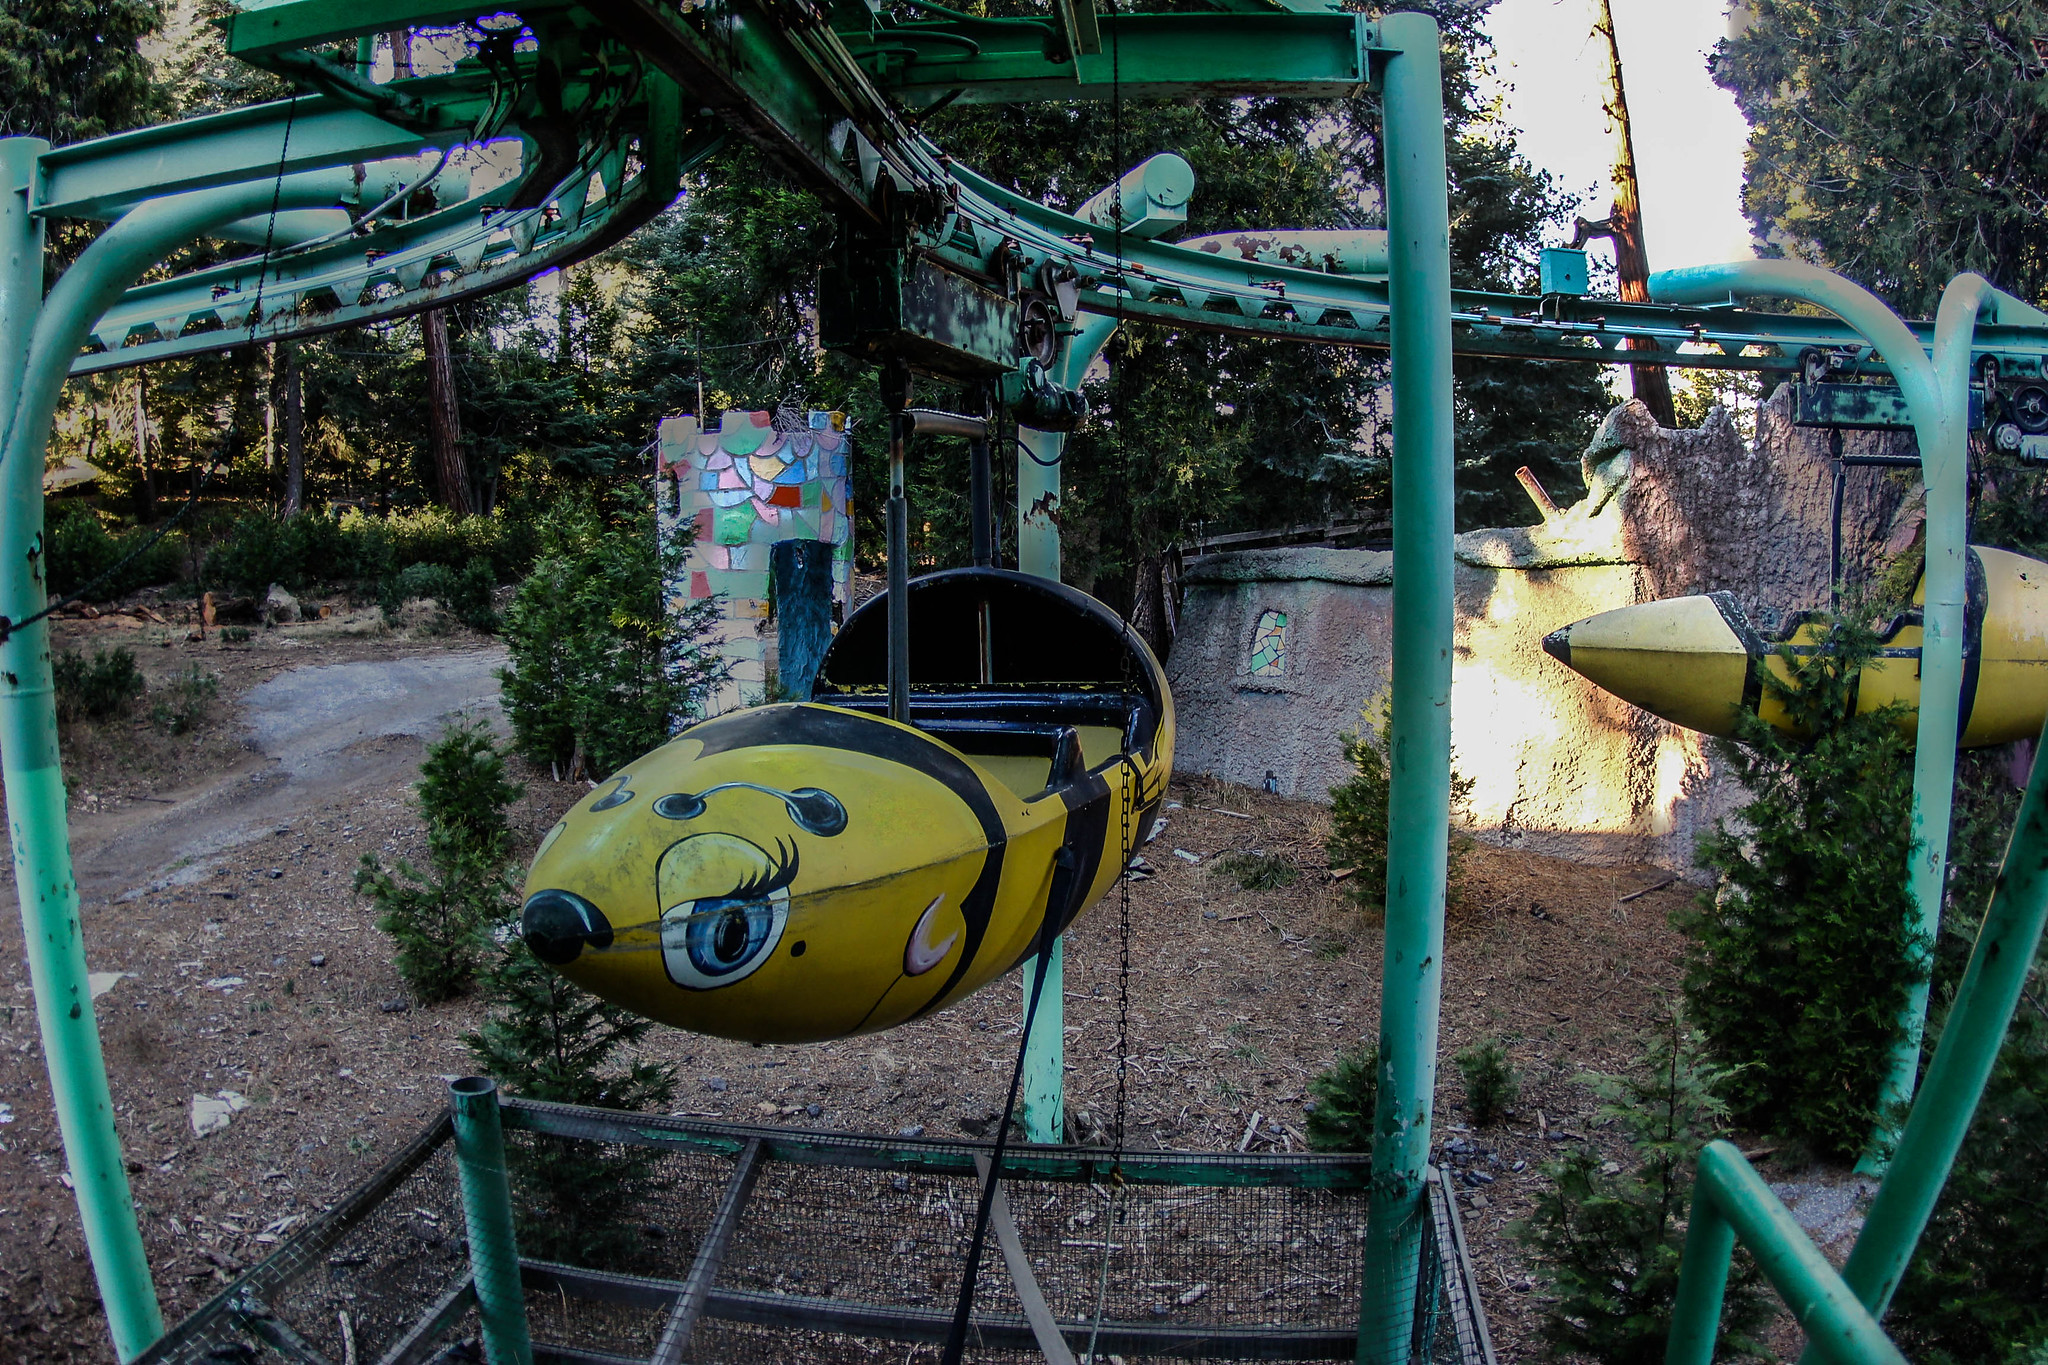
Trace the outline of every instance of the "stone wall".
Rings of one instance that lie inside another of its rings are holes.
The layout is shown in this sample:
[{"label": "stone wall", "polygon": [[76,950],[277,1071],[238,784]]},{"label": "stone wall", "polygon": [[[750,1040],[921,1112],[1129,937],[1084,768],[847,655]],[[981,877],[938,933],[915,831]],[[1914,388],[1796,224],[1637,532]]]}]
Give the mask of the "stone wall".
[{"label": "stone wall", "polygon": [[[1472,531],[1457,538],[1452,721],[1455,766],[1476,783],[1463,823],[1486,838],[1587,862],[1647,862],[1689,871],[1695,837],[1730,808],[1732,793],[1717,779],[1708,742],[1612,698],[1541,652],[1542,636],[1583,616],[1653,598],[1728,589],[1755,615],[1827,604],[1833,471],[1826,433],[1792,428],[1784,390],[1763,407],[1752,446],[1718,408],[1698,430],[1665,431],[1634,401],[1612,411],[1583,457],[1584,497],[1537,526]],[[1167,664],[1180,722],[1176,769],[1318,798],[1348,775],[1336,737],[1383,699],[1390,671],[1392,554],[1312,548],[1211,555],[1188,564],[1181,629]],[[1844,485],[1843,554],[1853,578],[1909,546],[1918,523],[1916,486],[1878,469],[1850,468]],[[1844,448],[1851,453],[1912,453],[1910,438],[1849,434]]]}]

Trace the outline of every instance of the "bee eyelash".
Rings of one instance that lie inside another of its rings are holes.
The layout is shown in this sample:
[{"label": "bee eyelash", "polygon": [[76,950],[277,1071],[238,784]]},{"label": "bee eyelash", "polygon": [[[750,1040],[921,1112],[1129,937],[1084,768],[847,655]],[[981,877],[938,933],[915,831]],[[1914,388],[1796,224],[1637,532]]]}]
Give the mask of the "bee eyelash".
[{"label": "bee eyelash", "polygon": [[737,885],[721,899],[748,900],[768,895],[788,887],[796,877],[799,866],[799,854],[795,845],[786,845],[778,838],[771,866],[766,871]]}]

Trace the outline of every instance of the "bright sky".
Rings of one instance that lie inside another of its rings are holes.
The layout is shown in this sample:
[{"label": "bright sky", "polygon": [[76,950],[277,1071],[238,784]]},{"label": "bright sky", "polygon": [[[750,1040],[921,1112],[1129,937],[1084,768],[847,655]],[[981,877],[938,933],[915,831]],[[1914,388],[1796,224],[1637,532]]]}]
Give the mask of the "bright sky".
[{"label": "bright sky", "polygon": [[[1746,259],[1753,254],[1739,202],[1747,127],[1729,94],[1714,85],[1705,68],[1707,56],[1725,32],[1726,0],[1612,0],[1633,130],[1648,256],[1652,270]],[[1534,163],[1555,173],[1564,189],[1593,192],[1583,216],[1603,218],[1609,203],[1613,142],[1602,107],[1607,78],[1605,44],[1590,37],[1598,0],[1500,0],[1487,25],[1500,55],[1496,71],[1506,90],[1508,120],[1522,131],[1521,149]]]}]

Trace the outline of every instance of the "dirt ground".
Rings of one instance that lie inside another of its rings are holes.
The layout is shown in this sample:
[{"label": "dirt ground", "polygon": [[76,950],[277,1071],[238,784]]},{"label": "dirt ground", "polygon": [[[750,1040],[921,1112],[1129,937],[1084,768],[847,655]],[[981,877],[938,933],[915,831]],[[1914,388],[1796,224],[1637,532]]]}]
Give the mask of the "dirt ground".
[{"label": "dirt ground", "polygon": [[[177,617],[60,622],[59,647],[130,646],[153,681],[197,663],[223,679],[214,716],[189,735],[169,737],[131,719],[67,735],[86,938],[122,1139],[167,1320],[176,1320],[370,1170],[444,1104],[443,1078],[471,1068],[461,1036],[480,1021],[476,1002],[414,1007],[349,880],[362,855],[417,857],[424,845],[408,784],[442,710],[489,714],[493,642],[430,619],[389,632],[374,615],[342,605],[328,621],[256,630],[245,644],[193,640]],[[1380,939],[1333,883],[1320,845],[1329,817],[1323,807],[1199,780],[1181,780],[1131,900],[1128,1128],[1134,1144],[1197,1150],[1299,1147],[1309,1078],[1376,1030]],[[1460,1086],[1447,1061],[1439,1092],[1440,1138],[1457,1141],[1466,1221],[1502,1361],[1533,1359],[1534,1280],[1504,1226],[1527,1210],[1559,1133],[1605,1142],[1577,1074],[1626,1067],[1677,981],[1668,912],[1692,892],[1652,868],[1597,868],[1480,846],[1450,916],[1444,973],[1443,1054],[1498,1037],[1523,1077],[1522,1101],[1509,1124],[1483,1133],[1464,1132]],[[858,1131],[985,1134],[1015,1054],[1020,992],[1003,982],[941,1015],[883,1035],[805,1047],[755,1047],[664,1031],[648,1053],[678,1067],[680,1113]],[[0,1361],[107,1361],[110,1354],[50,1109],[17,915],[0,915]],[[1107,1123],[1113,1106],[1121,944],[1114,896],[1088,913],[1069,937],[1066,994],[1070,1109],[1084,1132]],[[527,848],[588,788],[528,770],[513,824]],[[1288,888],[1248,893],[1214,865],[1220,854],[1251,848],[1286,857],[1303,875]],[[195,1136],[194,1097],[227,1103],[226,1130]]]}]

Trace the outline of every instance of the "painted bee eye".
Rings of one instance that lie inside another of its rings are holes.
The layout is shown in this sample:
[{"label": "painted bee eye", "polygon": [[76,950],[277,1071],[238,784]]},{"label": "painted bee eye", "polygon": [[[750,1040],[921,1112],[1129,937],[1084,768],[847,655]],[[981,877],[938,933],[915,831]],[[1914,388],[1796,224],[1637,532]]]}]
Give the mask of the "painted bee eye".
[{"label": "painted bee eye", "polygon": [[748,976],[775,952],[788,918],[788,889],[779,888],[746,896],[707,897],[672,908],[664,915],[662,927],[663,959],[669,976],[675,983],[688,989],[707,990],[729,985]]}]

